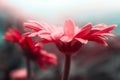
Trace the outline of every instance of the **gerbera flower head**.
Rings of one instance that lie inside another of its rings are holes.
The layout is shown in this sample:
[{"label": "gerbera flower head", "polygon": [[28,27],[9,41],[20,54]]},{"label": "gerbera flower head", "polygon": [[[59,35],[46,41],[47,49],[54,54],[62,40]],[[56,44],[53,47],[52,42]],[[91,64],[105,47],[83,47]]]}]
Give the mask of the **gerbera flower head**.
[{"label": "gerbera flower head", "polygon": [[4,38],[4,39],[9,41],[17,43],[22,49],[23,49],[24,53],[23,55],[28,59],[34,61],[40,65],[40,67],[44,68],[42,67],[46,65],[44,64],[52,64],[56,65],[57,64],[57,60],[55,55],[48,52],[44,50],[42,50],[42,44],[39,42],[33,42],[31,38],[29,37],[27,37],[23,35],[16,29],[10,29],[5,33]]},{"label": "gerbera flower head", "polygon": [[28,36],[31,37],[40,37],[44,40],[41,42],[45,43],[54,42],[57,46],[60,51],[68,55],[70,55],[75,52],[79,50],[79,49],[82,45],[87,43],[89,41],[94,41],[104,45],[107,45],[107,43],[105,42],[107,38],[107,36],[113,36],[113,33],[112,35],[111,30],[113,30],[116,26],[117,25],[112,25],[108,26],[103,24],[96,25],[94,26],[93,27],[91,23],[89,23],[85,25],[81,28],[79,29],[71,19],[67,20],[66,20],[63,27],[61,27],[51,26],[46,23],[35,21],[31,21],[27,23],[24,24],[24,26],[28,28],[33,30],[33,32],[30,32]]}]

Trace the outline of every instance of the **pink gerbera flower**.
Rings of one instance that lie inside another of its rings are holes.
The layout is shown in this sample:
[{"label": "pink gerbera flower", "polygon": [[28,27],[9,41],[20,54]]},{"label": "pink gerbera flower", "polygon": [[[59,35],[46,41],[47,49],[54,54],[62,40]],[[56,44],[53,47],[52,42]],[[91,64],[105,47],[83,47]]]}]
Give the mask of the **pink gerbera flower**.
[{"label": "pink gerbera flower", "polygon": [[37,62],[40,66],[40,67],[45,68],[45,64],[47,63],[48,64],[52,64],[56,65],[57,63],[56,56],[55,55],[48,52],[44,50],[42,50],[42,44],[39,42],[33,42],[31,38],[30,37],[26,37],[21,34],[17,29],[10,29],[5,33],[4,38],[4,39],[9,41],[17,43],[19,45],[21,45],[19,46],[23,49],[25,57],[30,60]]},{"label": "pink gerbera flower", "polygon": [[38,36],[42,38],[44,43],[53,42],[57,45],[58,49],[66,54],[70,54],[73,53],[79,49],[82,45],[87,43],[89,41],[94,41],[104,45],[108,45],[107,44],[105,41],[107,40],[107,36],[113,36],[113,33],[112,35],[111,30],[113,30],[116,26],[117,25],[112,25],[108,26],[103,24],[96,25],[94,26],[93,27],[91,23],[86,24],[86,25],[79,29],[74,23],[72,20],[66,20],[64,24],[64,27],[61,27],[51,26],[46,23],[42,22],[35,21],[31,21],[27,23],[24,23],[24,26],[33,30],[33,32],[29,32],[28,35],[29,37],[33,37]]},{"label": "pink gerbera flower", "polygon": [[64,73],[63,76],[62,80],[67,80],[69,79],[69,75],[71,59],[72,54],[79,50],[79,49],[82,45],[87,43],[89,41],[93,41],[97,42],[106,46],[108,44],[105,42],[107,38],[107,36],[113,36],[113,33],[112,35],[111,30],[113,30],[116,26],[117,25],[112,25],[108,26],[103,24],[96,25],[94,26],[93,27],[91,23],[89,23],[84,26],[80,29],[76,26],[72,20],[66,20],[64,24],[64,27],[57,27],[48,25],[47,23],[35,21],[31,21],[27,23],[24,24],[24,26],[34,31],[26,33],[29,37],[39,37],[43,39],[43,41],[41,42],[45,43],[54,42],[60,51],[64,53],[65,57]]}]

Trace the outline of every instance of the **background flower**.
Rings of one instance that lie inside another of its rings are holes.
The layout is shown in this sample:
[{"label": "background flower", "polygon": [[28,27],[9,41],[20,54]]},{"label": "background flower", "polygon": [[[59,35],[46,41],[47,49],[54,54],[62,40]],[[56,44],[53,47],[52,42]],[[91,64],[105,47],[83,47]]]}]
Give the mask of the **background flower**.
[{"label": "background flower", "polygon": [[26,37],[21,34],[17,29],[10,29],[5,33],[4,38],[5,39],[9,41],[17,43],[19,45],[21,45],[19,46],[23,49],[24,53],[23,55],[25,55],[25,57],[36,62],[41,66],[39,67],[45,68],[45,64],[48,63],[46,64],[51,64],[56,65],[57,64],[57,60],[55,55],[44,50],[42,50],[42,44],[39,42],[33,42],[31,38],[30,37]]}]

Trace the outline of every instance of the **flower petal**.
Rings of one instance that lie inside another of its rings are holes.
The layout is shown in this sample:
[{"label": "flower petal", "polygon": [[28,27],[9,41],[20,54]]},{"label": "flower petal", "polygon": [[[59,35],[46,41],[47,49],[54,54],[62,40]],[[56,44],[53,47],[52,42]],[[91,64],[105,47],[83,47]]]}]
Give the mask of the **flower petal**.
[{"label": "flower petal", "polygon": [[39,38],[45,39],[49,41],[50,40],[51,42],[52,39],[50,35],[49,34],[41,35],[43,34],[37,36],[41,37]]},{"label": "flower petal", "polygon": [[101,44],[105,46],[109,46],[108,45],[104,39],[106,38],[103,39],[102,37],[93,37],[95,38],[91,38],[90,41],[94,41]]},{"label": "flower petal", "polygon": [[92,30],[98,30],[99,31],[104,29],[108,26],[104,24],[96,24],[98,25],[94,25],[92,28]]},{"label": "flower petal", "polygon": [[59,40],[63,35],[63,33],[59,31],[53,31],[55,32],[51,34],[51,36],[53,39],[54,40]]},{"label": "flower petal", "polygon": [[80,38],[74,38],[83,44],[87,44],[88,40],[87,40]]},{"label": "flower petal", "polygon": [[116,36],[112,33],[103,33],[100,35],[105,36],[114,36],[112,37]]},{"label": "flower petal", "polygon": [[99,32],[101,33],[107,33],[111,31],[112,30],[118,26],[116,25],[111,25],[109,26],[105,29],[101,31]]},{"label": "flower petal", "polygon": [[37,32],[33,32],[33,33],[28,34],[28,37],[35,37],[39,34]]},{"label": "flower petal", "polygon": [[69,38],[68,36],[64,36],[59,39],[63,42],[68,42],[72,41],[72,38]]},{"label": "flower petal", "polygon": [[86,24],[75,36],[75,37],[79,38],[83,37],[88,34],[91,30],[92,28],[92,24],[90,23]]},{"label": "flower petal", "polygon": [[70,37],[68,38],[73,38],[74,34],[75,25],[73,21],[71,20],[66,20],[64,26],[64,35]]},{"label": "flower petal", "polygon": [[105,33],[108,34],[106,33],[110,33],[110,31],[114,29],[117,25],[111,25],[109,26],[104,28],[104,29],[92,34],[93,35],[97,35]]},{"label": "flower petal", "polygon": [[37,31],[41,30],[37,24],[33,23],[24,23],[24,27],[29,28],[35,31]]},{"label": "flower petal", "polygon": [[48,43],[53,42],[51,39],[51,41],[46,39],[42,39],[44,40],[41,40],[41,43],[45,44]]}]

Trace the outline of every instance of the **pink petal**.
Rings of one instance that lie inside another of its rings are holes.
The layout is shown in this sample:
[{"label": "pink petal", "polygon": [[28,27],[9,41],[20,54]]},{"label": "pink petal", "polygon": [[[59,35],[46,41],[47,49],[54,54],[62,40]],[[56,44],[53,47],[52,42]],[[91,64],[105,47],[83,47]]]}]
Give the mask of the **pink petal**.
[{"label": "pink petal", "polygon": [[34,23],[24,23],[24,27],[29,28],[33,30],[38,31],[42,29],[40,28],[39,27],[39,26]]},{"label": "pink petal", "polygon": [[23,38],[22,37],[21,34],[17,29],[13,29],[12,31],[11,29],[11,33],[12,33],[19,39]]},{"label": "pink petal", "polygon": [[35,32],[31,33],[27,36],[30,37],[35,37],[39,34]]},{"label": "pink petal", "polygon": [[98,24],[94,26],[93,26],[92,30],[99,30],[99,31],[104,29],[108,26],[104,24]]},{"label": "pink petal", "polygon": [[114,29],[116,26],[117,25],[112,25],[108,27],[107,27],[104,29],[103,30],[94,32],[92,35],[105,35],[108,36],[106,35],[111,36],[115,36],[111,33],[109,32]]},{"label": "pink petal", "polygon": [[43,21],[43,25],[41,25],[45,28],[43,29],[49,32],[52,32],[53,31],[53,27],[44,22]]},{"label": "pink petal", "polygon": [[52,41],[45,39],[44,38],[41,42],[41,43],[46,44],[46,43],[55,42],[55,41],[50,40]]},{"label": "pink petal", "polygon": [[50,36],[51,33],[45,30],[42,30],[36,33],[39,35],[44,34],[49,34]]},{"label": "pink petal", "polygon": [[91,23],[89,23],[85,25],[79,32],[80,33],[77,33],[75,37],[79,38],[83,37],[89,33],[90,33],[90,32],[92,28],[92,27]]},{"label": "pink petal", "polygon": [[103,33],[99,35],[106,36],[116,36],[112,33]]},{"label": "pink petal", "polygon": [[57,59],[55,55],[51,53],[48,53],[44,56],[46,56],[46,62],[49,64],[57,65]]},{"label": "pink petal", "polygon": [[51,26],[44,22],[33,21],[29,21],[32,22],[37,25],[38,25],[41,30],[45,30],[51,32],[55,26]]},{"label": "pink petal", "polygon": [[72,38],[74,35],[75,24],[74,23],[72,20],[66,20],[64,26],[64,35],[70,37],[68,38]]},{"label": "pink petal", "polygon": [[56,59],[52,58],[47,58],[49,59],[46,59],[47,64],[52,65],[50,64],[54,65],[57,65],[57,63]]},{"label": "pink petal", "polygon": [[113,25],[109,26],[105,29],[99,32],[102,33],[107,33],[114,29],[114,27],[115,29],[117,25]]},{"label": "pink petal", "polygon": [[72,41],[72,38],[69,38],[68,36],[64,36],[59,39],[63,42],[68,42]]},{"label": "pink petal", "polygon": [[51,37],[55,40],[59,40],[63,35],[64,34],[58,31],[54,31],[51,35]]},{"label": "pink petal", "polygon": [[80,38],[74,38],[83,44],[87,44],[88,40],[87,40]]},{"label": "pink petal", "polygon": [[44,29],[44,22],[41,22],[33,20],[29,20],[29,22],[34,24],[37,25],[36,28],[38,25],[38,28],[43,29]]},{"label": "pink petal", "polygon": [[109,46],[108,45],[105,40],[101,37],[94,37],[96,38],[92,38],[89,40],[94,41],[101,44],[105,46]]},{"label": "pink petal", "polygon": [[42,34],[37,36],[41,37],[39,38],[45,39],[49,41],[52,41],[52,37],[48,34],[44,34],[42,35]]},{"label": "pink petal", "polygon": [[108,33],[115,28],[116,28],[116,25],[113,25],[109,26],[102,30],[94,34],[106,33]]},{"label": "pink petal", "polygon": [[[47,36],[45,35],[50,36],[50,33],[44,30],[41,30],[43,31],[29,33],[26,35],[29,37],[35,37],[40,36],[38,37],[42,36]],[[42,37],[42,38],[43,38],[44,37]],[[49,38],[50,37],[48,37],[48,38]],[[46,38],[47,38],[47,37],[46,37]]]}]

